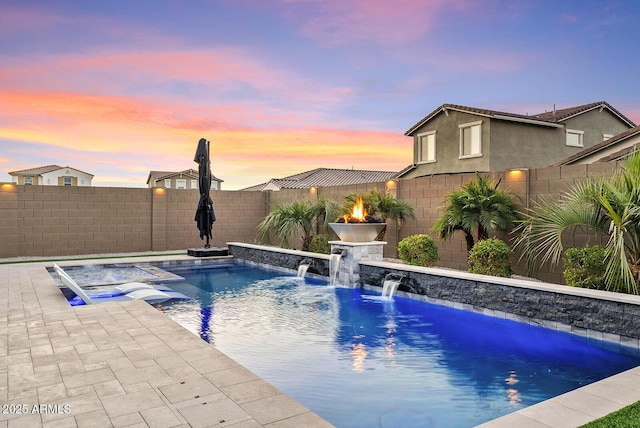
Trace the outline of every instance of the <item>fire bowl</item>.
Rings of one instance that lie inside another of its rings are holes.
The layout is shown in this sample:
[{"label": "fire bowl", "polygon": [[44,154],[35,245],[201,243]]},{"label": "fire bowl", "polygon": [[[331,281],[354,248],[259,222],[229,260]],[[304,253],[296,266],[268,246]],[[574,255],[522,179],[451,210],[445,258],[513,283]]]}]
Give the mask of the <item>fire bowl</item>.
[{"label": "fire bowl", "polygon": [[349,242],[370,242],[374,240],[387,224],[383,223],[329,223],[329,225],[342,241]]}]

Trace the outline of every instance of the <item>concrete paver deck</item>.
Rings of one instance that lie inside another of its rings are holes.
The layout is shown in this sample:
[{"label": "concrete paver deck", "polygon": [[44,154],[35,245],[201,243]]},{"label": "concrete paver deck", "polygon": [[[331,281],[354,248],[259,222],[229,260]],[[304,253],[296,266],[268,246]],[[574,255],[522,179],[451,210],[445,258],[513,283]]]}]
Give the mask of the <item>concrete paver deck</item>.
[{"label": "concrete paver deck", "polygon": [[331,427],[329,423],[182,327],[143,301],[116,302],[76,307],[70,306],[45,268],[53,263],[37,263],[0,265],[0,404],[0,427],[215,427]]},{"label": "concrete paver deck", "polygon": [[[205,342],[142,301],[117,302],[71,308],[46,269],[52,262],[0,264],[0,428],[33,427],[224,427],[244,428],[265,427],[328,427],[332,425]],[[482,428],[523,427],[576,427],[640,400],[640,367],[623,373],[483,424]],[[61,266],[111,262],[103,259],[94,261],[59,262]],[[162,260],[192,259],[186,256],[163,256]],[[159,260],[151,258],[136,258],[135,262]],[[127,262],[120,258],[110,261]]]}]

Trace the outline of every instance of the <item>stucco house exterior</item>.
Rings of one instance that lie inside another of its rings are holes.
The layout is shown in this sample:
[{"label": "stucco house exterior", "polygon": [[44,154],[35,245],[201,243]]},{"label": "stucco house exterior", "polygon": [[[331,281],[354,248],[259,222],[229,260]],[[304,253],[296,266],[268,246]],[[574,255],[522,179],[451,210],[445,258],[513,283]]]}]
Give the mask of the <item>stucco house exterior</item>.
[{"label": "stucco house exterior", "polygon": [[57,186],[90,186],[94,175],[84,172],[68,166],[63,167],[56,165],[49,165],[22,170],[9,172],[13,182],[20,185],[34,185]]},{"label": "stucco house exterior", "polygon": [[[161,188],[184,189],[198,189],[198,184],[199,174],[197,170],[191,169],[176,172],[160,171],[150,171],[147,180],[147,184],[148,188]],[[220,190],[222,182],[224,181],[212,175],[211,188],[213,190]]]},{"label": "stucco house exterior", "polygon": [[608,162],[621,160],[640,149],[640,125],[630,129],[592,146],[566,158],[551,166],[575,165],[588,164],[599,162]]},{"label": "stucco house exterior", "polygon": [[546,167],[637,126],[633,122],[606,102],[602,101],[533,115],[524,115],[450,104],[443,104],[406,131],[405,135],[413,138],[413,163],[399,173],[399,177],[408,178],[447,173],[499,171],[516,168],[533,168]]}]

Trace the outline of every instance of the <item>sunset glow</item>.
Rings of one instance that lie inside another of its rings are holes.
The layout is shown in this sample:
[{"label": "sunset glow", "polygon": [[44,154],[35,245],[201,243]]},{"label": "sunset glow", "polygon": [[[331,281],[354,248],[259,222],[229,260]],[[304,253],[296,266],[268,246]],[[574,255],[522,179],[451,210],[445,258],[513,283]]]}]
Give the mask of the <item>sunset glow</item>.
[{"label": "sunset glow", "polygon": [[528,114],[605,100],[636,123],[640,122],[640,102],[637,97],[638,56],[627,54],[635,49],[634,26],[640,16],[640,4],[631,0],[610,2],[511,2],[505,7],[492,0],[440,0],[315,2],[297,0],[185,2],[154,1],[128,2],[45,2],[10,0],[0,3],[0,182],[12,181],[7,172],[51,164],[66,165],[94,174],[94,185],[144,187],[150,170],[177,171],[195,167],[192,159],[199,137],[211,140],[212,172],[224,181],[223,189],[237,189],[319,167],[398,171],[412,163],[412,140],[402,134],[440,104],[451,103]]}]

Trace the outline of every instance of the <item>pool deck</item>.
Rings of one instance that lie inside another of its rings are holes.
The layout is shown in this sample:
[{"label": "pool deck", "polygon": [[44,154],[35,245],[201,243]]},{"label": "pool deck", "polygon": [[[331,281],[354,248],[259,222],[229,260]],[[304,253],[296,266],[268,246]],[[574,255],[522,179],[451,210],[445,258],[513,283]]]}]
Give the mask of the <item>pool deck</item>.
[{"label": "pool deck", "polygon": [[[0,265],[0,407],[0,428],[25,427],[215,427],[253,428],[260,427],[328,427],[332,425],[179,325],[143,301],[115,302],[71,308],[45,267],[52,266],[52,262],[33,263]],[[94,263],[89,261],[58,262],[62,266]],[[135,262],[158,260],[154,257],[149,259],[135,258]],[[163,257],[163,260],[189,258],[185,257]],[[109,263],[103,259],[95,263]]]},{"label": "pool deck", "polygon": [[[0,406],[0,428],[23,427],[226,427],[242,428],[265,427],[331,427],[329,423],[144,302],[117,302],[71,308],[46,269],[52,262],[0,264]],[[483,428],[517,427],[521,428],[576,427],[640,400],[640,371],[639,367],[483,424]],[[129,259],[124,258],[58,262],[61,266],[70,265],[194,259],[187,256],[164,256]]]}]

